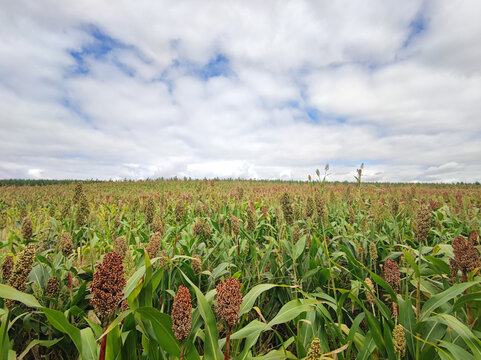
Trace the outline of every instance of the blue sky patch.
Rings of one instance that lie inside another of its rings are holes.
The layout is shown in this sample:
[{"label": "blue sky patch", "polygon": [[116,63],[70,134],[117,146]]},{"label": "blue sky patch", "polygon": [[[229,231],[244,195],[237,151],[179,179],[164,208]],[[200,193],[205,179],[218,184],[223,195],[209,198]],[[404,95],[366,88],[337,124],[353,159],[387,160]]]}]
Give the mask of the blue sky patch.
[{"label": "blue sky patch", "polygon": [[[95,25],[91,24],[85,27],[85,31],[90,35],[90,41],[82,46],[79,50],[68,50],[69,54],[73,57],[76,63],[76,66],[70,70],[71,74],[76,75],[85,75],[89,73],[89,69],[88,60],[89,58],[97,60],[106,60],[108,54],[117,49],[132,49],[134,48],[108,35]],[[123,72],[130,76],[134,76],[134,71],[117,59],[113,61],[113,64],[119,68]]]},{"label": "blue sky patch", "polygon": [[427,27],[426,20],[422,13],[420,13],[416,15],[416,16],[411,22],[409,25],[409,33],[403,45],[403,48],[407,47],[418,35],[425,31],[426,31]]}]

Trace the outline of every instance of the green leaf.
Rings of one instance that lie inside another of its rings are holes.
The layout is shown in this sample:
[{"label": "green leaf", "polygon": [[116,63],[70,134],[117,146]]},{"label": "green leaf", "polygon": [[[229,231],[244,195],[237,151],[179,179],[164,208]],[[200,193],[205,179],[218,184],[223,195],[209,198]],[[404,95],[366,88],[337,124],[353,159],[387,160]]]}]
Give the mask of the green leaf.
[{"label": "green leaf", "polygon": [[260,284],[255,286],[243,297],[243,301],[240,308],[239,315],[240,317],[244,314],[249,312],[252,308],[257,298],[264,292],[276,286],[278,286],[274,284]]},{"label": "green leaf", "polygon": [[124,289],[124,296],[122,300],[126,299],[135,288],[141,279],[145,272],[145,266],[141,266],[140,268],[136,270],[132,276],[128,279],[126,285]]},{"label": "green leaf", "polygon": [[372,337],[376,344],[378,349],[381,354],[385,353],[385,343],[379,321],[375,318],[373,314],[366,310],[365,313],[369,328],[369,333]]},{"label": "green leaf", "polygon": [[51,340],[40,340],[36,339],[30,342],[30,343],[27,347],[17,358],[17,360],[21,360],[34,346],[38,344],[38,345],[46,347],[49,347],[55,344],[61,340],[63,339],[61,338],[57,339]]},{"label": "green leaf", "polygon": [[439,347],[443,347],[449,351],[452,356],[452,359],[463,360],[470,360],[474,359],[473,355],[468,352],[464,349],[457,345],[440,339],[439,343]]},{"label": "green leaf", "polygon": [[415,338],[410,334],[414,333],[414,330],[416,323],[411,301],[409,298],[406,300],[399,296],[398,298],[399,310],[399,321],[402,326],[407,330],[405,333],[408,349],[412,356],[414,357],[415,351]]},{"label": "green leaf", "polygon": [[98,348],[96,340],[91,328],[85,328],[80,330],[81,341],[82,343],[82,349],[81,354],[83,360],[94,360],[98,359]]},{"label": "green leaf", "polygon": [[299,241],[294,245],[293,250],[293,259],[296,260],[304,252],[306,241],[306,236],[304,236],[299,239]]},{"label": "green leaf", "polygon": [[464,283],[456,284],[452,286],[446,290],[434,296],[427,300],[422,309],[421,314],[420,321],[423,321],[427,315],[431,312],[435,310],[440,306],[447,303],[456,296],[462,293],[467,289],[472,286],[478,284],[478,282],[468,282]]},{"label": "green leaf", "polygon": [[218,333],[216,321],[209,304],[207,300],[198,287],[194,285],[186,275],[182,272],[181,272],[187,282],[191,285],[195,292],[197,297],[198,309],[201,315],[204,320],[205,326],[205,336],[204,349],[205,353],[204,355],[206,359],[223,360],[224,357],[220,348],[218,344]]},{"label": "green leaf", "polygon": [[278,324],[284,323],[290,321],[295,318],[302,313],[312,310],[315,307],[313,306],[319,302],[315,300],[306,300],[302,301],[298,299],[290,301],[283,306],[272,320],[267,324],[271,327]]},{"label": "green leaf", "polygon": [[50,324],[58,330],[66,334],[70,337],[77,349],[80,355],[82,353],[82,339],[81,334],[79,329],[69,323],[67,319],[65,318],[64,314],[56,310],[46,308],[42,308],[42,310],[45,314]]},{"label": "green leaf", "polygon": [[170,354],[177,357],[180,355],[180,345],[174,335],[172,331],[172,320],[170,316],[159,312],[158,310],[151,307],[143,307],[136,310],[136,313],[140,314],[141,318],[150,322],[152,326],[156,339],[157,343],[166,351]]},{"label": "green leaf", "polygon": [[0,284],[0,297],[6,299],[18,301],[26,305],[26,306],[38,308],[42,307],[42,306],[33,295],[28,294],[21,292],[10,286],[2,284]]},{"label": "green leaf", "polygon": [[475,359],[481,359],[481,342],[479,338],[475,336],[471,330],[468,327],[453,316],[448,314],[434,314],[439,318],[438,320],[443,323],[449,327],[460,336],[469,347],[473,353]]}]

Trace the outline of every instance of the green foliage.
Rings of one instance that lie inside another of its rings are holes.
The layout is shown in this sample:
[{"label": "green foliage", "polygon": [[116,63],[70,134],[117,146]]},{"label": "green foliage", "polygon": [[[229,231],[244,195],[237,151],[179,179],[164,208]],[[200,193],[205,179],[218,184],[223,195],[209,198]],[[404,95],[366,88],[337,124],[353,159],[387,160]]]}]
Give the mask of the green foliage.
[{"label": "green foliage", "polygon": [[[405,359],[481,359],[481,291],[479,269],[464,273],[458,268],[451,244],[456,236],[471,237],[479,257],[481,213],[481,188],[477,186],[416,185],[377,185],[361,182],[363,166],[357,171],[355,192],[349,184],[326,182],[329,169],[326,165],[323,178],[317,170],[317,181],[301,182],[164,180],[135,182],[84,182],[81,199],[87,209],[84,221],[76,221],[77,204],[72,202],[76,185],[70,182],[33,183],[5,182],[0,184],[25,186],[0,186],[0,210],[4,228],[0,229],[0,264],[11,255],[15,264],[21,251],[29,244],[34,244],[36,254],[23,292],[8,285],[9,265],[0,272],[0,360],[17,358],[108,359],[224,359],[226,350],[233,359],[305,359],[314,340],[325,358],[352,359],[397,359],[401,357],[399,344],[405,344]],[[104,255],[114,250],[113,241],[123,237],[127,248],[123,262],[126,283],[122,299],[111,316],[99,319],[91,304],[91,284]],[[216,286],[231,276],[241,282],[242,303],[235,324],[231,329],[218,317]],[[192,320],[187,338],[178,340],[173,329],[172,311],[174,298],[181,284],[188,288],[192,299]],[[430,227],[422,244],[418,239],[418,209],[430,209],[423,218]],[[33,234],[26,240],[21,236],[21,220],[28,216],[32,221]],[[159,249],[150,257],[145,250],[156,228]],[[59,238],[66,233],[72,237],[72,250],[62,252]],[[49,279],[59,287],[53,294],[48,287]],[[398,266],[385,270],[388,257]],[[406,342],[397,342],[403,331]]]}]

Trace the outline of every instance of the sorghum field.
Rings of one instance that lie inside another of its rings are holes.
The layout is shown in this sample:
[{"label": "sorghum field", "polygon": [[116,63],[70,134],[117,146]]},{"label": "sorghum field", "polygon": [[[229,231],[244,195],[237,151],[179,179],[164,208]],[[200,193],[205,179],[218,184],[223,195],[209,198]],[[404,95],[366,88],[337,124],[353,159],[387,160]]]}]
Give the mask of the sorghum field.
[{"label": "sorghum field", "polygon": [[360,182],[353,184],[318,181],[304,182],[158,180],[154,181],[79,183],[38,186],[0,186],[0,261],[2,265],[0,291],[0,347],[2,359],[371,359],[481,359],[481,300],[479,243],[481,187],[473,185],[375,185]]}]

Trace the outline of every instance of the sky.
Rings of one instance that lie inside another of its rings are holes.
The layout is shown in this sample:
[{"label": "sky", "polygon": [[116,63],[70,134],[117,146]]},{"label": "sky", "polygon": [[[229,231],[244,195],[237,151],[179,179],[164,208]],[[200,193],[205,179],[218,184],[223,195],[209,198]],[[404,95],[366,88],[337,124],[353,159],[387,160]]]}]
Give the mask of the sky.
[{"label": "sky", "polygon": [[164,177],[282,179],[305,179],[329,163],[328,180],[353,181],[358,167],[364,162],[364,181],[412,182],[481,182],[481,4],[480,0],[393,1],[380,0],[356,1],[249,0],[229,1],[109,1],[0,0],[0,178],[63,179],[140,179]]}]

